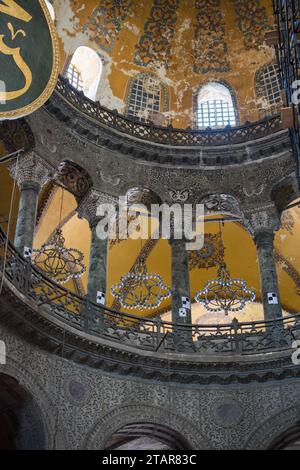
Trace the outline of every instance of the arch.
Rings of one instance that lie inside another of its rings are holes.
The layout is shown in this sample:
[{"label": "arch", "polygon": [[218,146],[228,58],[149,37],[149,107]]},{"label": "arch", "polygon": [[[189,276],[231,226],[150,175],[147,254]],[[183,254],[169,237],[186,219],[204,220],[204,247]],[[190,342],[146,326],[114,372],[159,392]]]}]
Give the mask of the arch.
[{"label": "arch", "polygon": [[255,79],[255,83],[256,91],[258,99],[258,106],[262,116],[268,115],[278,111],[282,104],[281,93],[281,86],[280,79],[279,68],[277,64],[273,62],[262,67],[256,72]]},{"label": "arch", "polygon": [[[276,445],[280,445],[280,439],[284,439],[292,430],[300,426],[299,416],[300,404],[286,409],[260,424],[252,433],[245,444],[245,450],[261,450],[276,449]],[[292,436],[291,432],[290,436]]]},{"label": "arch", "polygon": [[291,204],[298,200],[300,196],[299,185],[297,180],[295,176],[289,176],[276,183],[273,187],[271,191],[271,198],[274,202],[280,214],[284,210]]},{"label": "arch", "polygon": [[140,73],[133,77],[129,81],[126,102],[126,115],[137,119],[143,122],[152,122],[157,125],[166,125],[164,113],[169,112],[169,96],[167,87],[155,74],[149,73]]},{"label": "arch", "polygon": [[113,434],[105,445],[105,450],[189,450],[189,445],[178,432],[174,431],[169,427],[146,422],[134,422],[136,423],[129,424],[123,427]]},{"label": "arch", "polygon": [[147,207],[148,213],[151,213],[151,205],[154,204],[161,205],[162,201],[160,197],[153,191],[147,188],[143,187],[132,187],[127,190],[125,197],[125,201],[128,206],[141,204]]},{"label": "arch", "polygon": [[201,129],[210,128],[223,128],[227,126],[235,126],[238,124],[237,107],[237,103],[235,95],[231,87],[227,83],[219,81],[211,81],[200,87],[196,96],[196,119],[197,127]]},{"label": "arch", "polygon": [[32,395],[20,384],[20,382],[11,376],[0,372],[0,450],[39,450],[46,449],[47,441],[47,434],[43,418],[40,410]]},{"label": "arch", "polygon": [[72,86],[78,90],[83,92],[85,96],[94,101],[95,101],[97,94],[102,73],[102,61],[98,54],[91,48],[84,46],[79,46],[74,53],[70,62],[66,70],[66,76]]},{"label": "arch", "polygon": [[239,201],[233,196],[229,194],[215,193],[211,193],[203,196],[199,199],[198,204],[204,204],[205,215],[209,215],[220,214],[233,216],[239,219],[243,219],[243,214],[241,210]]},{"label": "arch", "polygon": [[300,420],[298,423],[290,428],[282,434],[281,434],[275,439],[274,440],[270,446],[269,450],[300,450]]},{"label": "arch", "polygon": [[[5,365],[0,365],[0,373],[7,375],[11,377],[21,385],[24,389],[34,400],[34,408],[39,410],[40,415],[43,420],[43,424],[45,433],[45,440],[44,449],[67,449],[66,431],[64,425],[61,421],[60,417],[56,415],[56,403],[49,397],[40,381],[27,370],[20,361],[12,358],[8,352]],[[9,346],[9,341],[7,338],[6,342],[8,351],[12,349]],[[20,358],[23,362],[23,357]]]},{"label": "arch", "polygon": [[100,450],[104,449],[106,444],[113,435],[123,428],[134,423],[151,423],[165,428],[166,426],[182,437],[183,441],[188,448],[195,450],[213,449],[213,446],[200,433],[198,429],[190,422],[176,414],[171,412],[163,408],[145,405],[128,404],[113,409],[97,420],[88,434],[84,442],[83,449]]}]

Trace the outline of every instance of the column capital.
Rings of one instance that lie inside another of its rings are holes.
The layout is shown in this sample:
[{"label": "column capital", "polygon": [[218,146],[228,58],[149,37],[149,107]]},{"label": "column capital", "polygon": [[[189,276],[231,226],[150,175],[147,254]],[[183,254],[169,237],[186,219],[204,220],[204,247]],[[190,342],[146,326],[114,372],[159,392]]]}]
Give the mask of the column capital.
[{"label": "column capital", "polygon": [[18,185],[20,190],[27,185],[33,186],[39,191],[48,181],[52,179],[53,173],[53,168],[45,161],[38,155],[33,151],[22,155],[19,159],[15,159],[11,161],[8,167],[10,174],[12,178],[16,179]]},{"label": "column capital", "polygon": [[247,228],[254,240],[257,239],[260,233],[265,234],[269,233],[274,235],[274,232],[280,228],[280,216],[274,204],[268,206],[263,209],[258,209],[257,211],[246,214],[245,221],[246,228]]},{"label": "column capital", "polygon": [[107,194],[101,192],[92,188],[91,188],[83,198],[79,204],[77,208],[78,217],[81,219],[86,219],[89,223],[90,227],[92,228],[97,224],[101,217],[97,216],[97,210],[100,204],[110,204],[117,208],[118,202],[117,197],[111,196]]}]

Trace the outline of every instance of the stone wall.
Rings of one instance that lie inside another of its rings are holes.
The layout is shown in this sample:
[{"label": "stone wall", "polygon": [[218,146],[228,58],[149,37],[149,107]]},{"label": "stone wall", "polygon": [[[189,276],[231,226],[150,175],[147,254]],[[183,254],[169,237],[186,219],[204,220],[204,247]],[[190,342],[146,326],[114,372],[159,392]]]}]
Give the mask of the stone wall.
[{"label": "stone wall", "polygon": [[123,378],[86,368],[63,359],[63,353],[52,355],[34,347],[15,336],[9,331],[1,327],[0,336],[7,344],[7,364],[0,366],[0,371],[13,377],[32,395],[43,416],[48,441],[47,447],[51,449],[102,449],[112,434],[125,425],[136,422],[148,422],[167,426],[181,434],[189,443],[193,449],[224,449],[267,448],[276,437],[298,423],[300,405],[300,381],[292,381],[240,386],[189,387],[182,385],[153,383],[135,379]]}]

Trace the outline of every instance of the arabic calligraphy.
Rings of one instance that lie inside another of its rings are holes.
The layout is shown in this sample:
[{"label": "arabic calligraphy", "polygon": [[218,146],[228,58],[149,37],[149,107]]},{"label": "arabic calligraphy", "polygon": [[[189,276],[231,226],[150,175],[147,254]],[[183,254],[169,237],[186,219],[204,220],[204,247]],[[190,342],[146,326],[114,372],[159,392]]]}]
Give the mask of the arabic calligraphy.
[{"label": "arabic calligraphy", "polygon": [[[33,77],[30,68],[24,60],[21,54],[21,47],[9,47],[5,41],[5,34],[0,34],[0,53],[12,57],[15,63],[22,73],[25,79],[25,83],[23,87],[17,90],[11,91],[4,91],[0,92],[0,101],[3,102],[9,101],[20,97],[26,93],[31,87]],[[27,23],[32,20],[32,16],[27,12],[13,0],[2,0],[4,4],[0,4],[0,13],[16,18]],[[20,35],[25,39],[26,35],[24,30],[20,29],[15,32],[14,28],[11,22],[7,22],[7,27],[11,35],[12,42]]]}]

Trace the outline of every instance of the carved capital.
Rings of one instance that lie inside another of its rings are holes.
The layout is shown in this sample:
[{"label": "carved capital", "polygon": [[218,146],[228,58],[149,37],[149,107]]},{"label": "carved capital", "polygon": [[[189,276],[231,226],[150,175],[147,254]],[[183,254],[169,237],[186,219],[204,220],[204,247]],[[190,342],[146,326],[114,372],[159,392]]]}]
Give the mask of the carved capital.
[{"label": "carved capital", "polygon": [[53,168],[33,151],[23,155],[18,159],[14,159],[9,165],[9,171],[12,178],[16,179],[18,185],[21,190],[24,186],[29,185],[33,185],[39,190],[50,180],[52,179],[53,173]]},{"label": "carved capital", "polygon": [[93,228],[102,217],[97,215],[97,211],[100,204],[111,204],[116,208],[118,202],[117,198],[101,192],[94,189],[90,189],[86,195],[83,198],[78,206],[77,211],[79,219],[86,219],[89,223],[90,227]]},{"label": "carved capital", "polygon": [[280,218],[277,209],[273,204],[264,208],[260,208],[256,211],[246,214],[245,223],[246,227],[255,240],[260,233],[270,233],[272,234],[280,228]]}]

